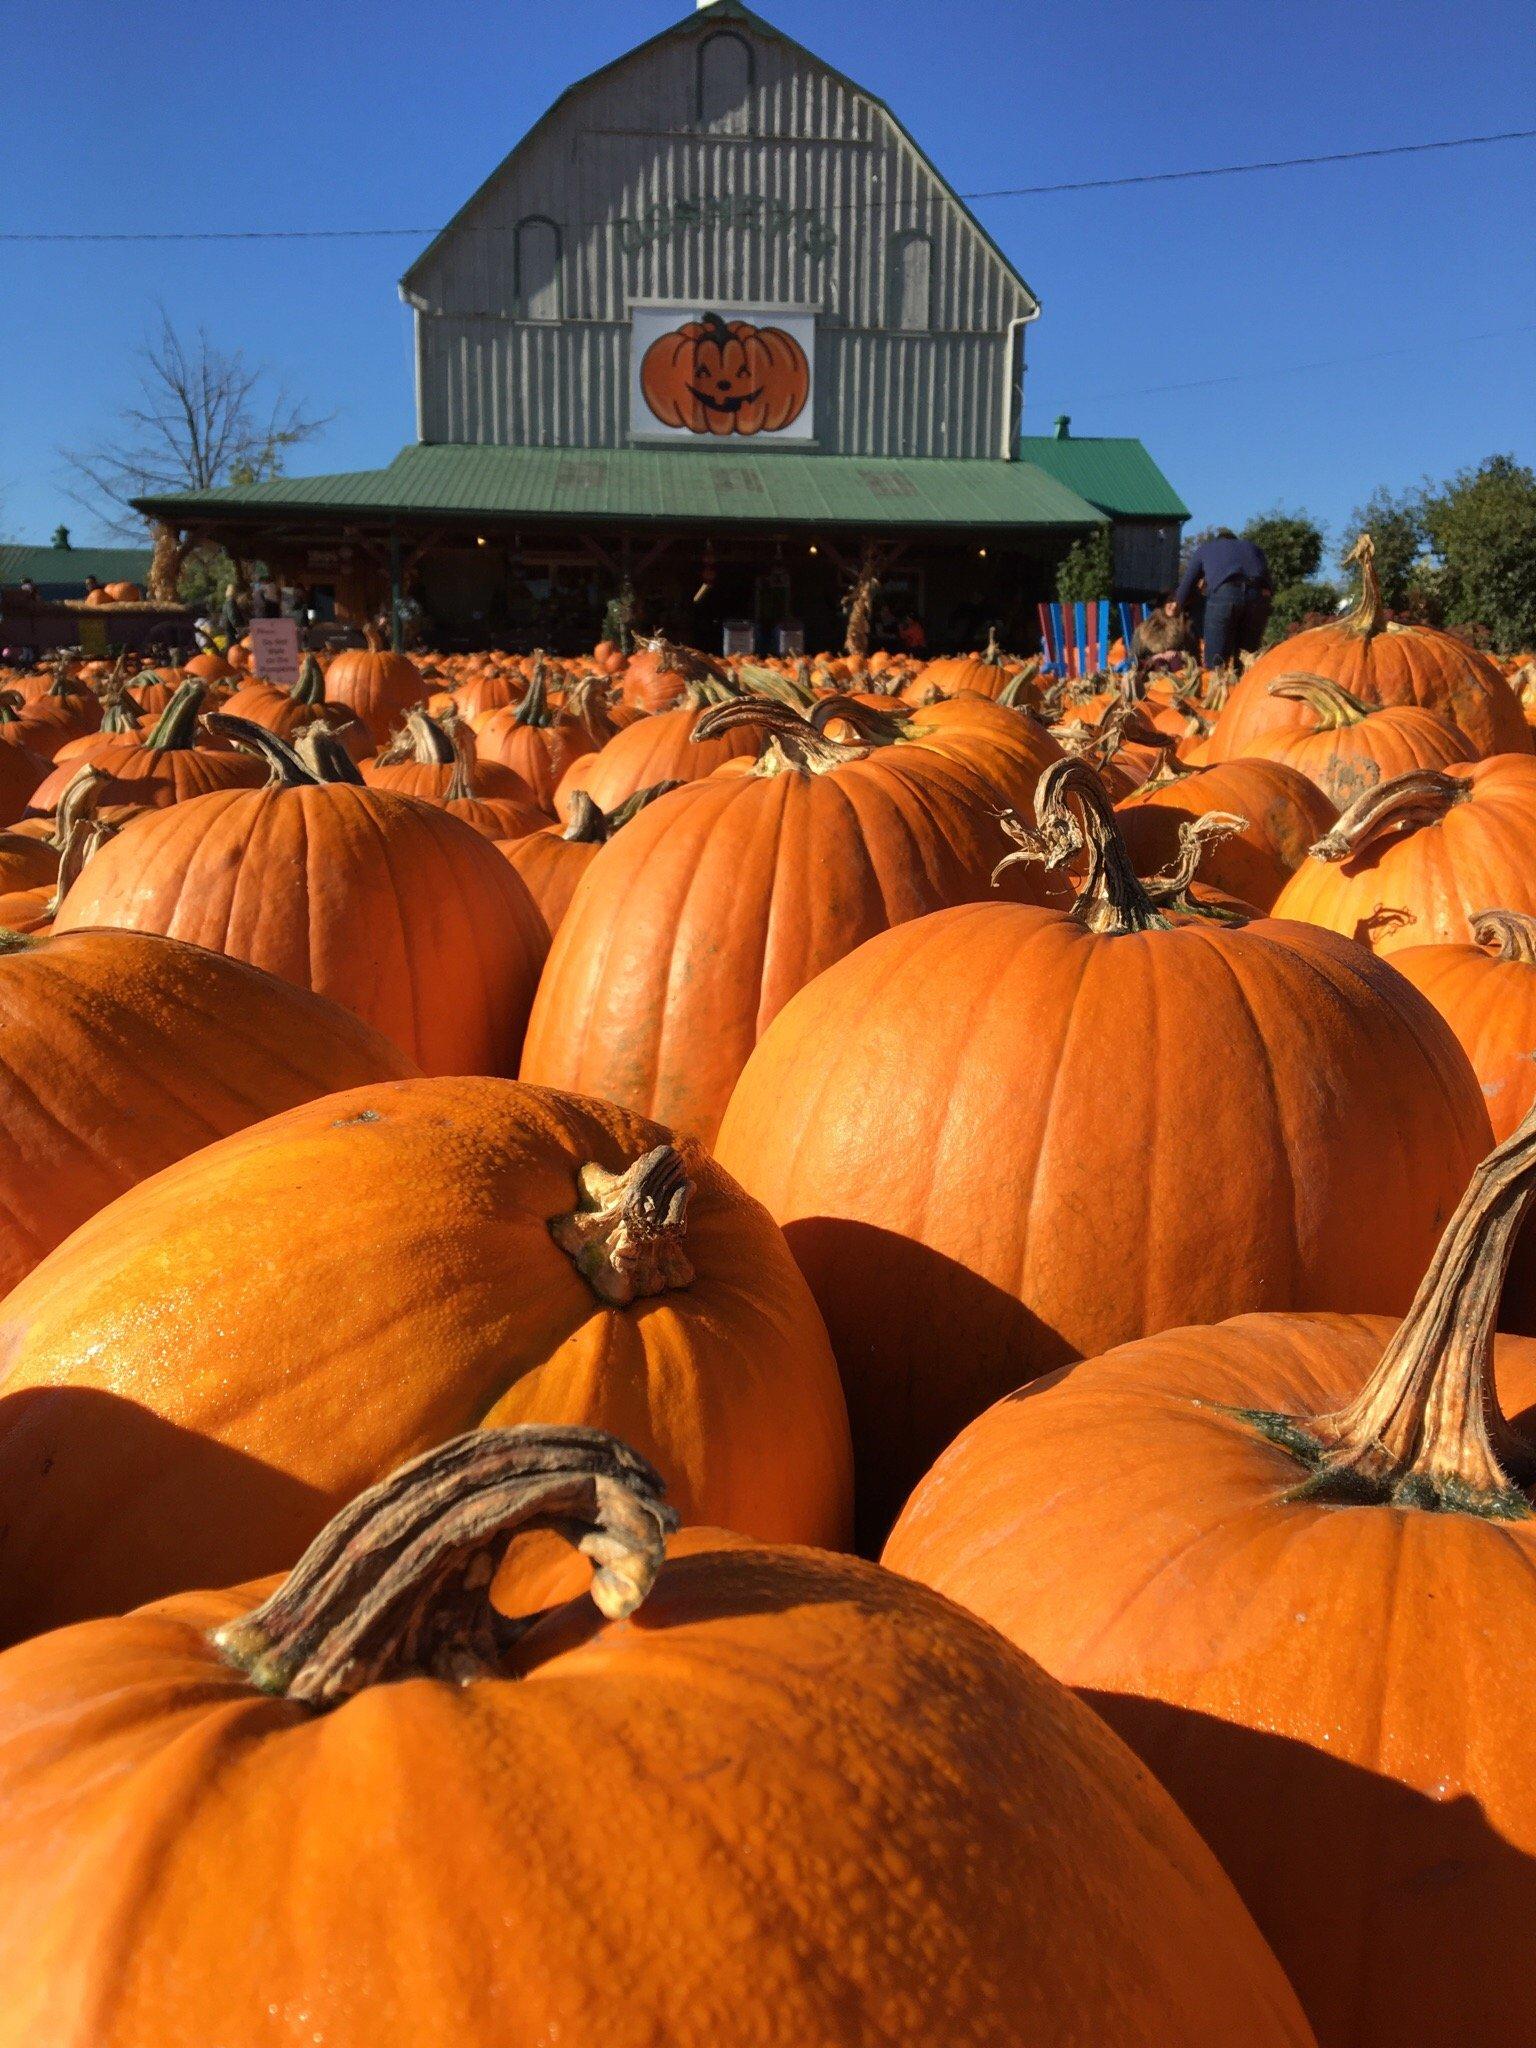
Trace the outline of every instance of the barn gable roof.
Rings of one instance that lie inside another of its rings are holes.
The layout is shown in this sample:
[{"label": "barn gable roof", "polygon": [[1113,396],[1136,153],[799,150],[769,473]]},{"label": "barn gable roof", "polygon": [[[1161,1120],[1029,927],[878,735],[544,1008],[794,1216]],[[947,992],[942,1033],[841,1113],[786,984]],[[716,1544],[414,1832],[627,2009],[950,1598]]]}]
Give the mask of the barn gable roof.
[{"label": "barn gable roof", "polygon": [[556,120],[569,103],[592,84],[628,65],[633,59],[671,39],[706,34],[724,21],[734,21],[780,44],[804,58],[880,112],[1028,301],[1031,318],[1040,311],[1040,300],[1005,253],[885,101],[824,60],[739,0],[713,0],[567,87],[459,209],[400,277],[400,296],[408,300],[435,253],[465,224],[479,203],[533,139]]}]

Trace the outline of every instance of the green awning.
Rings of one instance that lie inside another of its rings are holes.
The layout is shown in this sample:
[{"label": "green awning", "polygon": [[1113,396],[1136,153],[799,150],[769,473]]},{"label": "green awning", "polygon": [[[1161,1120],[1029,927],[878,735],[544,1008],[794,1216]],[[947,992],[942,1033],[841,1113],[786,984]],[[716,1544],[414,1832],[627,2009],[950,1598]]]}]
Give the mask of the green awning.
[{"label": "green awning", "polygon": [[1114,518],[1187,520],[1189,511],[1138,438],[1126,437],[1083,437],[1064,435],[1019,437],[1018,452],[1022,462],[1037,467]]},{"label": "green awning", "polygon": [[865,458],[727,449],[561,449],[422,445],[407,447],[386,469],[269,482],[137,501],[140,509],[186,524],[195,519],[396,515],[705,524],[737,523],[783,527],[847,528],[854,531],[1017,528],[1082,529],[1105,523],[1105,513],[1043,468],[1030,461]]}]

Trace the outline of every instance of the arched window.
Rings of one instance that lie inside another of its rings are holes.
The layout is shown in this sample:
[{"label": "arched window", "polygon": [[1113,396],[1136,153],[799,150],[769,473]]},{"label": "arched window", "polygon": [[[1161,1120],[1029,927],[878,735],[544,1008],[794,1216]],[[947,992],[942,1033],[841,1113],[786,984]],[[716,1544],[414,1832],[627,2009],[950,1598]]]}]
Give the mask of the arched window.
[{"label": "arched window", "polygon": [[519,222],[516,233],[516,278],[518,298],[523,318],[535,320],[559,320],[562,316],[560,264],[561,250],[560,230],[554,221],[540,216],[528,216]]},{"label": "arched window", "polygon": [[743,134],[748,127],[748,98],[754,82],[754,55],[750,43],[738,34],[722,30],[705,35],[697,51],[697,115],[701,124]]},{"label": "arched window", "polygon": [[926,331],[931,325],[931,242],[926,234],[912,230],[891,236],[888,272],[888,326],[902,331]]}]

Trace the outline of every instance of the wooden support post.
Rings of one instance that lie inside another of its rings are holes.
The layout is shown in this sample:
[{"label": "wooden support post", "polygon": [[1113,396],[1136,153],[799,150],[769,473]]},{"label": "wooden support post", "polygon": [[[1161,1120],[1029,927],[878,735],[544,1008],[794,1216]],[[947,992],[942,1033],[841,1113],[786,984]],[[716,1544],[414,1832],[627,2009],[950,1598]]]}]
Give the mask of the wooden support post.
[{"label": "wooden support post", "polygon": [[395,653],[402,653],[404,649],[402,610],[402,594],[401,561],[398,532],[392,525],[389,540],[390,566],[390,646]]}]

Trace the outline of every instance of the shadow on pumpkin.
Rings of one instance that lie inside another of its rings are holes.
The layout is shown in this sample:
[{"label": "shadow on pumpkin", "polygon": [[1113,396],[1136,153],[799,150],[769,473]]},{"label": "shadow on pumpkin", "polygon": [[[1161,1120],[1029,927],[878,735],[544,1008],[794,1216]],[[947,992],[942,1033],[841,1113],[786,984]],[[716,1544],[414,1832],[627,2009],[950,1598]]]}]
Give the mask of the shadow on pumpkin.
[{"label": "shadow on pumpkin", "polygon": [[341,1502],[255,1458],[167,1422],[139,1404],[94,1388],[27,1388],[0,1398],[0,1645],[79,1619],[117,1612],[172,1593],[228,1585],[287,1569]]},{"label": "shadow on pumpkin", "polygon": [[[1395,2048],[1530,2038],[1528,1982],[1523,1933],[1536,1915],[1536,1862],[1492,1829],[1475,1799],[1464,1796],[1437,1801],[1299,1741],[1238,1727],[1194,1711],[1121,1695],[1086,1691],[1081,1694],[1150,1766],[1221,1860],[1293,1983],[1323,2048]],[[1294,1845],[1283,1857],[1272,1853],[1276,1841]]]},{"label": "shadow on pumpkin", "polygon": [[1077,1354],[1064,1338],[1013,1296],[960,1263],[893,1231],[840,1218],[818,1217],[791,1221],[784,1233],[827,1323],[847,1398],[855,1455],[856,1549],[875,1558],[909,1493],[960,1430],[988,1407],[1032,1379],[1076,1361]]}]

